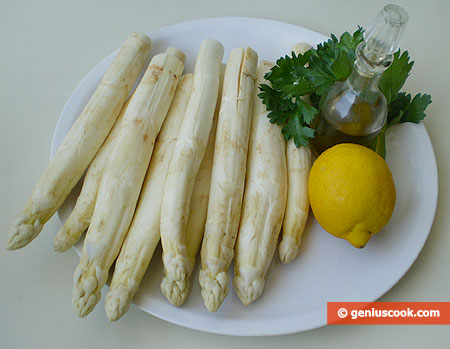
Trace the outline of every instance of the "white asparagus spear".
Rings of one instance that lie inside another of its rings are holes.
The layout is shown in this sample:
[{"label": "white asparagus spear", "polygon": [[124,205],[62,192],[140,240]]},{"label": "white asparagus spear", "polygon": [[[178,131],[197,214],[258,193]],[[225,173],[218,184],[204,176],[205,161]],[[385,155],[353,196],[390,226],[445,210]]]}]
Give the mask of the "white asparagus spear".
[{"label": "white asparagus spear", "polygon": [[[202,241],[206,219],[211,178],[214,150],[214,145],[217,126],[218,115],[220,108],[221,93],[223,81],[223,77],[225,65],[222,65],[219,87],[218,99],[214,115],[213,123],[206,150],[196,177],[191,200],[189,215],[186,231],[187,276],[186,283],[190,283],[189,279],[193,271],[196,261],[196,257]],[[177,282],[171,281],[164,276],[161,283],[161,289],[163,293],[172,305],[181,306],[185,301],[189,292],[189,284],[183,291],[179,288]]]},{"label": "white asparagus spear", "polygon": [[40,232],[43,226],[62,204],[81,177],[103,143],[117,118],[134,82],[147,61],[150,53],[151,41],[145,34],[131,33],[123,44],[118,54],[109,67],[93,95],[65,137],[54,157],[42,174],[31,195],[23,211],[16,219],[12,225],[9,232],[7,249],[12,250],[22,248],[33,240]]},{"label": "white asparagus spear", "polygon": [[249,48],[245,50],[241,48],[232,50],[226,68],[214,153],[214,159],[207,218],[201,253],[202,266],[199,277],[204,303],[209,311],[216,311],[223,302],[228,292],[228,269],[233,257],[233,250],[239,224],[245,177],[248,144],[255,84],[257,61],[257,54]]},{"label": "white asparagus spear", "polygon": [[193,74],[187,74],[182,77],[178,86],[172,103],[157,139],[141,192],[135,214],[117,260],[110,288],[105,301],[105,308],[107,316],[110,321],[116,321],[128,310],[132,299],[138,290],[141,281],[147,269],[156,247],[160,239],[160,228],[161,204],[164,186],[170,161],[189,98],[192,90]]},{"label": "white asparagus spear", "polygon": [[[286,203],[287,187],[287,180],[285,150],[285,141],[278,126],[270,123],[264,106],[257,96],[260,90],[256,87],[247,164],[247,173],[241,218],[238,236],[235,249],[236,256],[235,265],[235,275],[233,283],[238,296],[244,305],[248,305],[260,296],[264,288],[265,276],[272,261],[281,227]],[[274,66],[272,62],[263,61],[258,65],[256,86],[266,81],[263,76]]]},{"label": "white asparagus spear", "polygon": [[223,46],[216,40],[205,40],[201,43],[195,66],[194,73],[193,93],[190,98],[170,164],[164,190],[161,215],[161,239],[163,250],[163,259],[165,274],[168,283],[177,282],[180,292],[184,292],[189,285],[188,278],[188,266],[186,250],[186,227],[189,213],[191,198],[196,176],[206,149],[212,126],[214,111],[217,103],[220,79],[221,62],[223,55]]},{"label": "white asparagus spear", "polygon": [[[312,162],[310,146],[297,148],[292,138],[287,142],[286,149],[287,170],[288,182],[288,191],[286,209],[282,229],[282,239],[279,246],[279,258],[284,263],[288,263],[294,260],[297,255],[306,223],[308,218],[309,210],[308,185],[308,180]],[[311,48],[310,44],[303,43],[299,43],[293,46],[291,50],[298,54],[303,54]]]},{"label": "white asparagus spear", "polygon": [[104,143],[89,166],[84,179],[81,191],[77,199],[75,206],[64,224],[55,236],[54,241],[54,250],[60,252],[66,251],[77,242],[83,233],[88,227],[93,213],[98,190],[103,173],[108,162],[109,156],[113,148],[120,129],[124,114],[130,100],[130,97],[123,107],[112,129],[108,135]]},{"label": "white asparagus spear", "polygon": [[198,172],[196,178],[192,195],[186,235],[186,246],[188,266],[188,277],[190,277],[196,262],[196,257],[202,242],[205,226],[207,214],[209,196],[214,154],[214,148],[219,108],[220,104],[219,103],[215,115],[207,147]]},{"label": "white asparagus spear", "polygon": [[117,256],[132,219],[141,188],[149,163],[156,137],[159,132],[172,100],[178,81],[183,69],[184,55],[179,51],[177,56],[165,53],[154,57],[130,101],[123,117],[124,122],[111,153],[101,181],[93,214],[84,242],[80,262],[75,271],[73,279],[72,303],[74,310],[81,318],[91,312],[101,297],[101,290],[107,279],[109,269]]}]

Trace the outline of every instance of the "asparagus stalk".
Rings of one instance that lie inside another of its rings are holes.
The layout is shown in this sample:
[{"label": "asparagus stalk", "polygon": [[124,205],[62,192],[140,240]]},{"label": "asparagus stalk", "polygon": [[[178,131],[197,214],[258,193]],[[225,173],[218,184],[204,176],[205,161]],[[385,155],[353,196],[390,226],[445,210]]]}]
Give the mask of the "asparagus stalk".
[{"label": "asparagus stalk", "polygon": [[[191,199],[188,222],[186,229],[187,274],[186,283],[188,283],[196,262],[196,257],[202,241],[205,225],[208,203],[214,152],[214,145],[217,126],[218,115],[220,108],[220,103],[224,69],[224,65],[222,65],[219,87],[218,99],[214,115],[213,123],[206,150],[196,177],[193,191]],[[189,284],[184,290],[180,290],[176,281],[170,281],[164,276],[161,283],[161,290],[171,304],[178,306],[184,304],[189,292]]]},{"label": "asparagus stalk", "polygon": [[111,153],[101,181],[91,222],[85,238],[80,261],[74,273],[72,301],[74,310],[81,318],[91,312],[101,297],[101,290],[107,279],[109,269],[116,258],[131,222],[144,178],[147,171],[155,140],[167,113],[183,68],[184,55],[178,50],[177,56],[167,53],[158,55],[153,58],[133,96],[130,101],[123,117],[124,122]]},{"label": "asparagus stalk", "polygon": [[212,170],[214,155],[214,147],[217,127],[218,111],[219,113],[220,102],[218,102],[217,108],[215,113],[212,127],[205,154],[196,177],[192,196],[186,233],[186,246],[188,266],[188,278],[189,278],[195,266],[196,261],[196,257],[199,251],[202,241],[205,227],[210,189]]},{"label": "asparagus stalk", "polygon": [[[288,263],[294,260],[297,255],[306,223],[308,218],[309,210],[308,185],[308,180],[312,162],[310,146],[303,146],[297,149],[292,138],[287,142],[286,149],[288,191],[286,209],[282,227],[282,239],[279,246],[279,258],[284,263]],[[304,43],[298,43],[291,48],[297,54],[303,54],[312,47]]]},{"label": "asparagus stalk", "polygon": [[162,195],[170,161],[189,98],[192,90],[193,74],[187,74],[182,77],[178,86],[171,106],[158,136],[141,192],[135,214],[117,260],[110,288],[105,301],[105,307],[107,316],[110,321],[116,321],[128,310],[132,299],[137,291],[157,245],[160,239],[160,223]]},{"label": "asparagus stalk", "polygon": [[11,226],[8,239],[8,249],[13,250],[21,248],[31,242],[40,232],[45,224],[62,204],[85,171],[104,141],[117,118],[135,80],[147,61],[151,46],[151,40],[144,34],[132,33],[125,41],[116,57],[109,67],[92,97],[69,131],[55,155],[44,171],[35,187],[24,209]]},{"label": "asparagus stalk", "polygon": [[76,243],[84,232],[88,227],[93,213],[98,190],[103,173],[108,162],[108,158],[115,143],[115,140],[120,133],[119,131],[123,120],[123,116],[130,100],[129,98],[124,105],[113,127],[102,146],[89,166],[84,179],[82,188],[75,205],[67,220],[55,236],[54,241],[54,250],[58,252],[62,252],[66,251]]},{"label": "asparagus stalk", "polygon": [[188,277],[188,265],[186,247],[186,227],[189,213],[191,198],[196,176],[206,149],[212,126],[214,112],[218,97],[221,62],[223,55],[223,46],[216,40],[204,40],[201,44],[194,71],[193,93],[190,98],[171,161],[164,189],[161,214],[161,239],[163,250],[163,259],[165,275],[168,284],[176,282],[181,294],[189,287]]},{"label": "asparagus stalk", "polygon": [[[264,106],[257,96],[259,90],[255,88],[254,104],[247,165],[247,173],[240,225],[236,246],[235,275],[233,283],[238,296],[244,305],[248,305],[261,295],[265,281],[265,276],[272,261],[282,223],[286,203],[287,187],[287,180],[285,150],[285,141],[276,125],[272,125],[267,117],[267,112]],[[258,65],[256,86],[264,82],[264,75],[273,67],[273,63],[263,61]]]},{"label": "asparagus stalk", "polygon": [[214,153],[214,159],[207,218],[201,254],[202,264],[199,278],[204,302],[209,311],[215,311],[220,307],[228,292],[228,269],[233,257],[233,250],[238,230],[244,186],[248,145],[257,63],[257,54],[249,48],[239,48],[232,50],[226,68]]}]

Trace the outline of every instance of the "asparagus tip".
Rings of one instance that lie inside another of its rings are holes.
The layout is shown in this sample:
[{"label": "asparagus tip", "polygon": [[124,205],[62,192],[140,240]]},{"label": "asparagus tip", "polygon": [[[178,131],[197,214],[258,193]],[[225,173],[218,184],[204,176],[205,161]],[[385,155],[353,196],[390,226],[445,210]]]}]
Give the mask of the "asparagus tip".
[{"label": "asparagus tip", "polygon": [[39,234],[43,227],[38,220],[34,220],[30,217],[20,215],[12,225],[9,232],[7,250],[14,250],[22,248],[28,244]]},{"label": "asparagus tip", "polygon": [[53,246],[55,251],[58,252],[65,252],[77,242],[77,240],[72,239],[69,233],[65,227],[66,226],[63,226],[54,237]]},{"label": "asparagus tip", "polygon": [[279,246],[279,257],[281,262],[285,264],[292,262],[296,257],[298,253],[299,247],[295,239],[289,236],[283,236],[283,238]]},{"label": "asparagus tip", "polygon": [[92,265],[86,268],[82,265],[78,265],[74,274],[72,298],[73,311],[80,317],[85,317],[92,311],[101,298],[101,287],[105,284],[108,273]]},{"label": "asparagus tip", "polygon": [[216,312],[223,302],[228,293],[228,284],[229,278],[226,271],[222,271],[213,276],[210,271],[201,269],[199,279],[202,290],[201,292],[204,303],[209,312]]},{"label": "asparagus tip", "polygon": [[248,305],[260,297],[263,291],[265,282],[264,278],[260,276],[256,277],[253,272],[247,274],[242,267],[241,273],[235,276],[233,282],[234,288],[237,294],[241,301],[244,305]]},{"label": "asparagus tip", "polygon": [[189,291],[189,286],[190,284],[189,279],[177,281],[169,278],[169,277],[164,276],[161,283],[161,290],[164,295],[171,304],[177,306],[181,306],[185,301],[188,295]]},{"label": "asparagus tip", "polygon": [[128,311],[131,301],[130,290],[126,286],[122,285],[112,286],[106,296],[105,303],[105,309],[108,320],[111,322],[117,321],[119,319]]}]

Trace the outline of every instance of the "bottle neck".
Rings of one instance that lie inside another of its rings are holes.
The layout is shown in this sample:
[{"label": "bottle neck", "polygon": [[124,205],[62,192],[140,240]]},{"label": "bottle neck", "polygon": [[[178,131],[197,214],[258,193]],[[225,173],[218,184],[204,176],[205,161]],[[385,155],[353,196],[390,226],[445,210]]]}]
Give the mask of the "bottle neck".
[{"label": "bottle neck", "polygon": [[348,85],[353,89],[357,91],[378,92],[378,84],[383,72],[389,67],[392,62],[393,57],[392,55],[388,55],[380,57],[375,57],[368,49],[366,42],[362,42],[358,46],[355,53],[356,57],[354,66],[351,74],[347,81]]},{"label": "bottle neck", "polygon": [[352,72],[350,76],[347,81],[347,84],[354,90],[364,92],[378,92],[378,86],[380,79],[382,75],[381,73],[373,73],[373,75],[369,75],[362,73],[356,64],[355,64]]}]

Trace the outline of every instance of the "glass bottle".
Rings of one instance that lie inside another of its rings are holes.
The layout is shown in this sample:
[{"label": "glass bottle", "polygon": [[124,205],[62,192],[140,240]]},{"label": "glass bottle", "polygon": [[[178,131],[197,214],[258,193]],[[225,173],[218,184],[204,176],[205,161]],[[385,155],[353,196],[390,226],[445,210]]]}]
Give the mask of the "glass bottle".
[{"label": "glass bottle", "polygon": [[329,91],[319,109],[319,115],[316,127],[317,131],[316,138],[311,139],[317,155],[337,143],[356,143],[368,146],[381,130],[387,118],[387,101],[378,86],[382,73],[389,67],[393,60],[393,55],[399,48],[401,37],[408,20],[408,15],[404,9],[396,5],[386,5],[380,12],[365,35],[365,41],[361,42],[356,49],[356,58],[351,75],[346,81],[336,83]]}]

